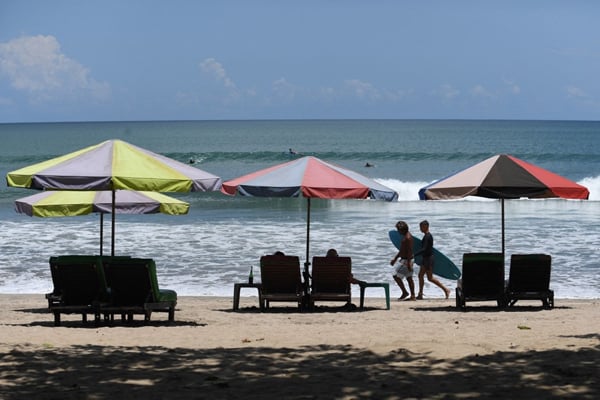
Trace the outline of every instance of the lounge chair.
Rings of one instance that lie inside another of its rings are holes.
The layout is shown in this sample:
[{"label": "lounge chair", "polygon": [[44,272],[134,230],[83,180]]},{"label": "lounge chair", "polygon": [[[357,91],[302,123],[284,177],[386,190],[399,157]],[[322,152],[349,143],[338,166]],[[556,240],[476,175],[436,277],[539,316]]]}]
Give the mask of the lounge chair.
[{"label": "lounge chair", "polygon": [[504,287],[505,283],[504,278],[504,259],[502,253],[467,253],[463,255],[462,270],[462,278],[457,282],[456,295],[456,307],[466,309],[466,301],[484,301],[493,300],[497,302],[498,307],[504,307],[506,303]]},{"label": "lounge chair", "polygon": [[110,288],[110,303],[102,307],[102,313],[109,316],[112,321],[115,314],[120,314],[123,320],[127,317],[129,321],[133,321],[133,315],[138,314],[144,315],[144,322],[150,321],[152,312],[168,312],[168,321],[174,321],[175,307],[177,303],[177,294],[174,290],[159,289],[156,272],[155,262],[151,259],[133,258],[112,258],[105,261],[104,266],[108,284]]},{"label": "lounge chair", "polygon": [[300,262],[297,256],[266,255],[261,257],[260,261],[261,277],[261,287],[259,297],[260,308],[263,310],[270,307],[270,302],[295,302],[300,310],[304,298],[300,270]]},{"label": "lounge chair", "polygon": [[351,297],[350,278],[352,274],[351,267],[351,257],[321,257],[317,256],[312,258],[312,280],[310,298],[310,305],[313,309],[315,301],[340,301],[351,304]]},{"label": "lounge chair", "polygon": [[100,256],[61,256],[53,257],[49,260],[54,288],[53,292],[46,295],[50,310],[54,315],[54,322],[56,326],[60,326],[60,314],[81,314],[83,322],[87,321],[87,314],[93,314],[97,323],[100,319],[100,307],[108,301],[108,291],[102,265],[102,260]]},{"label": "lounge chair", "polygon": [[549,289],[551,270],[551,256],[546,254],[514,254],[511,258],[509,277],[506,294],[509,307],[512,306],[519,300],[541,300],[544,307],[549,308],[553,308],[554,304],[554,294],[553,290]]}]

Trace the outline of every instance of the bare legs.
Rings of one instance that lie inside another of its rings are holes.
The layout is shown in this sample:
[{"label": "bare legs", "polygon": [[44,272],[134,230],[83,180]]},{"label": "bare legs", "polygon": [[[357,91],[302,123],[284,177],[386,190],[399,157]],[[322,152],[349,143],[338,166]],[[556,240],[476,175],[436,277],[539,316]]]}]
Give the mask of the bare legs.
[{"label": "bare legs", "polygon": [[419,292],[416,299],[423,299],[424,276],[427,275],[428,281],[434,284],[440,288],[444,291],[445,297],[447,299],[449,298],[450,290],[443,285],[440,281],[433,277],[432,270],[428,268],[420,267],[418,278],[419,282]]},{"label": "bare legs", "polygon": [[[396,282],[400,288],[402,292],[400,299],[404,299],[408,297],[409,293],[406,289],[404,284],[401,278],[397,276],[394,275],[393,277]],[[408,300],[415,300],[414,289],[414,282],[412,277],[406,277],[407,280],[410,292],[410,299]]]}]

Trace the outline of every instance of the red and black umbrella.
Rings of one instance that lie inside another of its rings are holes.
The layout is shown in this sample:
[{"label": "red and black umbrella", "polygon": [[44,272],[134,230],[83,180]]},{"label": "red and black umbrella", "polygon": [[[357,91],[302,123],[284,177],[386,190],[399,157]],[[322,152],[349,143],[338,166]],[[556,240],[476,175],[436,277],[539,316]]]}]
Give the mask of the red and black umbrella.
[{"label": "red and black umbrella", "polygon": [[504,199],[531,198],[589,199],[589,190],[585,187],[554,173],[509,155],[501,154],[489,158],[475,165],[432,183],[419,190],[419,196],[421,200],[433,200],[456,199],[472,196],[501,199],[502,219],[502,250],[504,254]]}]

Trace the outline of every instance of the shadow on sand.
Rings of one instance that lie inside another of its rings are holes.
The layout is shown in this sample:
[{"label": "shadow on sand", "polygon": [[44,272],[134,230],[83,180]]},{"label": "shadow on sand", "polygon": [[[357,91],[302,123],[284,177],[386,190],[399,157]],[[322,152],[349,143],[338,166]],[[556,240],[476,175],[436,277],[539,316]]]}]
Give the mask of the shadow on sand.
[{"label": "shadow on sand", "polygon": [[597,399],[600,395],[600,346],[573,351],[561,350],[522,352],[499,352],[491,355],[471,356],[460,359],[439,359],[401,349],[382,355],[350,346],[311,346],[296,348],[253,347],[227,349],[221,348],[196,350],[183,348],[146,347],[78,346],[56,349],[49,347],[19,346],[0,357],[0,398],[9,400],[26,398],[45,399],[113,399],[117,398],[172,399],[270,399],[391,399],[410,398],[463,399],[475,398],[568,399]]}]

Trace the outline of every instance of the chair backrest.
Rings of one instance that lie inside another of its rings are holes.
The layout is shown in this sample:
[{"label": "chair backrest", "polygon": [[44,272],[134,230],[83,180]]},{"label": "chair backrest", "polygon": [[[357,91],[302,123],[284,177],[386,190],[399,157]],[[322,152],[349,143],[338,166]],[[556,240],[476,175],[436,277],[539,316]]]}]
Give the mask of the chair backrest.
[{"label": "chair backrest", "polygon": [[487,296],[492,296],[499,295],[504,292],[504,258],[502,253],[463,253],[462,270],[462,288],[466,297]]},{"label": "chair backrest", "polygon": [[111,304],[115,306],[143,306],[144,303],[157,301],[159,289],[156,274],[156,268],[154,260],[150,259],[136,258],[114,258],[105,261],[105,270],[107,279],[110,283],[110,290]]},{"label": "chair backrest", "polygon": [[265,255],[261,257],[260,262],[262,291],[269,294],[276,293],[300,293],[302,289],[300,270],[300,261],[298,256]]},{"label": "chair backrest", "polygon": [[509,279],[508,291],[512,292],[537,292],[549,290],[551,271],[551,256],[546,254],[515,254],[511,256]]},{"label": "chair backrest", "polygon": [[349,280],[351,273],[351,257],[329,257],[315,256],[312,260],[312,292],[319,293],[350,293],[350,284]]},{"label": "chair backrest", "polygon": [[99,256],[59,256],[50,258],[50,266],[55,288],[55,294],[60,294],[62,305],[70,306],[77,305],[90,305],[97,301],[105,301],[107,298],[107,287],[101,257]]}]

